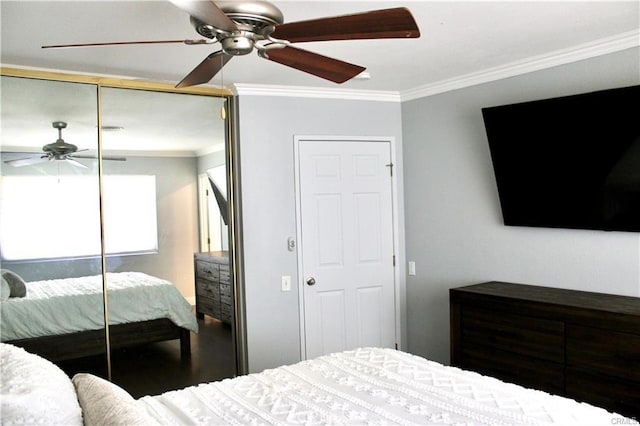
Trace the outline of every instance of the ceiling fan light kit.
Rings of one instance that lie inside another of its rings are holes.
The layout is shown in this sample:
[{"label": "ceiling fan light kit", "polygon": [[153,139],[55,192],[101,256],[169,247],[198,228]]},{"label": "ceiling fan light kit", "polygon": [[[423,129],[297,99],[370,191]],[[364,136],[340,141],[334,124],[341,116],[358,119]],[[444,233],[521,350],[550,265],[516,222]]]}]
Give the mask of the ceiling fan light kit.
[{"label": "ceiling fan light kit", "polygon": [[[185,87],[208,83],[232,57],[246,55],[256,50],[260,57],[316,76],[337,83],[343,83],[361,74],[367,68],[294,47],[291,44],[304,42],[400,38],[420,38],[420,31],[410,11],[403,7],[286,23],[280,9],[266,1],[169,0],[177,7],[189,14],[191,23],[195,29],[206,40],[168,40],[163,42],[169,43],[179,42],[189,45],[220,43],[220,50],[209,55],[175,86]],[[143,41],[42,46],[43,48],[88,47],[109,45],[163,43],[162,41]]]}]

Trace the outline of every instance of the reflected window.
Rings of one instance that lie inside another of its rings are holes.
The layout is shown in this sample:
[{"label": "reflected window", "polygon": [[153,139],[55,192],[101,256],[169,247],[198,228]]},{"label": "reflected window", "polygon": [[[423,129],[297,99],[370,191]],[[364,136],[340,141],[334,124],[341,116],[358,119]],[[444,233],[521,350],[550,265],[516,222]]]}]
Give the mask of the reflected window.
[{"label": "reflected window", "polygon": [[[99,198],[96,190],[96,176],[69,175],[65,176],[3,176],[1,185],[0,224],[0,244],[3,260],[15,260],[84,257],[100,255],[100,219],[96,212],[99,207]],[[143,175],[104,176],[103,194],[104,198],[104,219],[109,228],[109,233],[105,241],[106,254],[144,253],[158,250],[157,238],[156,189],[155,176]]]}]

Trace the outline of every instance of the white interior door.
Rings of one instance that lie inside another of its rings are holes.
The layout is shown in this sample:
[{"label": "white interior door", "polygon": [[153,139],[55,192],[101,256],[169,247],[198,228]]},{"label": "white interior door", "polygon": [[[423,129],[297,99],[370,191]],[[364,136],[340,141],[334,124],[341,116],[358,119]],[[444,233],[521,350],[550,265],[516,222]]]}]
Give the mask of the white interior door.
[{"label": "white interior door", "polygon": [[300,140],[298,148],[298,174],[301,270],[304,317],[304,339],[307,358],[362,346],[394,347],[396,342],[395,329],[395,299],[392,188],[390,143],[382,141],[322,141]]}]

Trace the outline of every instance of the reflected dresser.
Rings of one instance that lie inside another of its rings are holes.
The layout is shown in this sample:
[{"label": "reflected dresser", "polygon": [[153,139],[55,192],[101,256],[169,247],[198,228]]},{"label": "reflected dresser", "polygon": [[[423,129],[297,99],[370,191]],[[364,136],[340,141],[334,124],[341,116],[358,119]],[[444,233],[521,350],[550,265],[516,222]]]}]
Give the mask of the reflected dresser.
[{"label": "reflected dresser", "polygon": [[228,256],[228,252],[225,251],[221,252],[195,253],[194,257],[196,300],[196,313],[198,318],[201,319],[206,315],[218,319],[224,323],[231,324],[233,319],[234,300],[233,289],[230,277],[230,273]]},{"label": "reflected dresser", "polygon": [[456,366],[507,381],[584,401],[624,415],[640,418],[640,298],[501,282],[485,283],[450,289],[451,363]]}]

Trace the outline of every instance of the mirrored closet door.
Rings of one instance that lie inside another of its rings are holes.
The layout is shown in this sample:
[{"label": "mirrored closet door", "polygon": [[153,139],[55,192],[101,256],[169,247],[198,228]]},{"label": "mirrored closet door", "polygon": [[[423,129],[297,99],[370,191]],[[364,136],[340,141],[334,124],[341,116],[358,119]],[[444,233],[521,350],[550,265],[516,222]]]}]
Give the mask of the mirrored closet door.
[{"label": "mirrored closet door", "polygon": [[[103,87],[101,95],[104,197],[106,209],[104,223],[106,252],[107,289],[121,289],[108,298],[109,327],[140,310],[139,322],[166,313],[172,324],[191,331],[190,356],[176,339],[136,348],[127,345],[111,350],[113,379],[135,393],[137,388],[168,389],[205,381],[217,380],[235,375],[235,354],[233,342],[233,322],[230,314],[224,318],[209,308],[224,304],[220,289],[220,265],[209,261],[214,247],[218,258],[227,260],[228,252],[222,250],[222,241],[229,241],[220,219],[220,206],[208,202],[213,196],[211,187],[198,185],[203,179],[208,181],[207,167],[225,169],[226,123],[220,112],[227,100],[222,97],[111,87]],[[148,322],[144,333],[165,333],[164,324]],[[171,366],[167,378],[158,379],[158,371],[168,372],[165,366]],[[228,261],[223,267],[226,271],[226,285],[230,288]],[[134,292],[132,286],[138,287],[143,282],[145,292]],[[202,276],[203,268],[211,274]],[[211,219],[217,215],[217,224]]]},{"label": "mirrored closet door", "polygon": [[[2,75],[2,171],[0,211],[12,220],[2,220],[3,237],[0,241],[2,269],[14,272],[31,286],[31,281],[48,280],[52,293],[39,302],[48,305],[64,283],[80,293],[93,285],[99,293],[105,286],[107,297],[97,296],[96,306],[83,302],[78,304],[100,324],[80,332],[64,330],[44,343],[59,347],[61,335],[67,336],[71,353],[61,357],[49,356],[70,374],[84,370],[113,379],[136,397],[236,375],[234,275],[229,260],[228,220],[231,214],[227,201],[227,151],[230,125],[226,114],[220,113],[229,101],[228,94],[210,89],[178,91],[161,84],[140,84],[102,79],[86,82],[55,81]],[[75,143],[74,152],[42,150],[44,145],[59,139],[59,130],[65,143]],[[15,240],[38,253],[16,258]],[[33,123],[46,119],[50,137],[29,133],[43,127]],[[14,176],[29,176],[30,187],[15,188]],[[78,344],[95,348],[88,356],[78,351]],[[65,128],[53,128],[64,119]],[[53,254],[43,250],[54,245]],[[73,311],[56,306],[61,313]],[[32,324],[34,315],[22,323]],[[20,341],[26,348],[31,340]],[[22,80],[25,84],[12,90]],[[64,86],[70,93],[60,93]]]},{"label": "mirrored closet door", "polygon": [[[98,90],[97,85],[6,76],[1,76],[0,182],[0,259],[3,278],[22,288],[22,292],[11,291],[10,297],[2,301],[1,341],[22,341],[27,349],[46,354],[50,359],[61,360],[77,353],[105,358],[103,292],[101,252],[100,195],[98,153]],[[103,341],[90,351],[70,340],[53,340],[50,336],[66,335],[82,329],[95,331],[91,338]],[[105,368],[91,371],[104,374]]]}]

